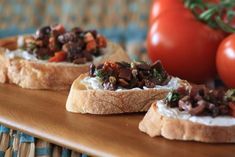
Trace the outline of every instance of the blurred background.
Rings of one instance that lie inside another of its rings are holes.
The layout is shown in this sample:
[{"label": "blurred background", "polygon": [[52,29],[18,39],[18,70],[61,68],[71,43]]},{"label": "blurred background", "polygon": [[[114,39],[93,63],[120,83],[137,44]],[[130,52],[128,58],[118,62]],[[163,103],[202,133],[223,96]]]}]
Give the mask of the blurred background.
[{"label": "blurred background", "polygon": [[96,29],[112,41],[120,43],[127,51],[132,59],[139,60],[147,60],[146,55],[145,42],[148,25],[148,16],[150,8],[150,4],[151,0],[65,0],[17,0],[0,0],[0,38],[4,38],[4,37],[27,33],[34,33],[36,29],[42,26],[60,23],[65,25],[68,29],[75,26],[79,26],[85,29]]}]

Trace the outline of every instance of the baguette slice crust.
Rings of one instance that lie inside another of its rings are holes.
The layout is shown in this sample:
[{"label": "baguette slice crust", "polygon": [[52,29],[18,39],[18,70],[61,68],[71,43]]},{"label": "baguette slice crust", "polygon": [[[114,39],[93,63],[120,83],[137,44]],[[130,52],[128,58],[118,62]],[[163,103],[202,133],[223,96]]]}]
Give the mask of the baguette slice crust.
[{"label": "baguette slice crust", "polygon": [[[3,47],[8,49],[11,50],[17,49],[17,42],[18,38],[14,36],[13,37],[9,37],[2,39],[0,39],[0,47]],[[27,36],[26,37],[27,39]]]},{"label": "baguette slice crust", "polygon": [[197,141],[209,143],[235,143],[235,126],[221,127],[223,126],[209,126],[185,120],[177,119],[170,118],[162,115],[158,112],[158,109],[156,103],[152,104],[152,105],[143,119],[139,124],[139,130],[147,134],[152,137],[158,136],[162,136],[165,138],[172,140],[182,140]]},{"label": "baguette slice crust", "polygon": [[[12,83],[18,85],[23,88],[34,89],[45,89],[60,90],[64,90],[69,89],[72,83],[79,75],[88,71],[89,69],[89,63],[78,65],[70,63],[63,62],[59,63],[53,63],[43,61],[27,60],[20,58],[16,58],[10,59],[5,57],[5,53],[6,49],[4,48],[0,48],[0,83]],[[129,61],[129,57],[120,46],[109,41],[106,49],[104,49],[105,53],[103,56],[98,59],[94,59],[93,63],[98,64],[102,63],[106,61]],[[11,46],[15,44],[12,44],[17,42],[17,38],[12,39],[1,40],[0,45],[4,46],[11,49],[13,48],[5,45]]]},{"label": "baguette slice crust", "polygon": [[86,74],[82,74],[73,83],[69,95],[67,99],[66,106],[67,111],[77,113],[103,114],[115,114],[133,112],[140,112],[147,111],[152,103],[156,100],[159,100],[163,98],[168,94],[169,90],[167,89],[163,89],[155,90],[157,89],[139,90],[125,90],[121,91],[99,90],[95,90],[89,89],[85,84],[81,83],[81,80],[88,76]]}]

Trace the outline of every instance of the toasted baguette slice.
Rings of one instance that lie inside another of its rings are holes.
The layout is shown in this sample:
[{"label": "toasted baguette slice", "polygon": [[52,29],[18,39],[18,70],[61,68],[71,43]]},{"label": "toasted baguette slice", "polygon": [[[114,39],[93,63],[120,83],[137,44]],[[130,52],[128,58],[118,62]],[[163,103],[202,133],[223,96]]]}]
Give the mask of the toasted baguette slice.
[{"label": "toasted baguette slice", "polygon": [[[5,57],[6,49],[4,48],[0,48],[0,83],[12,83],[18,85],[23,88],[34,89],[43,89],[62,90],[69,89],[72,83],[79,75],[88,71],[89,69],[89,63],[78,65],[70,63],[63,62],[59,63],[53,63],[37,60],[27,60],[20,58],[16,58],[10,59]],[[106,61],[129,61],[128,55],[124,51],[120,46],[111,42],[108,42],[108,46],[104,50],[104,55],[98,59],[94,59],[93,63],[98,64],[102,63]],[[15,45],[13,44],[17,42],[17,38],[10,38],[12,39],[0,40],[0,45],[4,46],[8,48],[13,49]]]},{"label": "toasted baguette slice", "polygon": [[3,47],[8,49],[11,50],[17,49],[17,40],[18,38],[14,36],[12,37],[5,38],[0,40],[0,47]]},{"label": "toasted baguette slice", "polygon": [[[102,114],[115,114],[122,113],[139,112],[143,112],[148,110],[151,105],[155,100],[159,100],[165,98],[168,93],[169,93],[170,89],[168,88],[152,89],[140,90],[136,89],[130,90],[113,91],[100,89],[96,90],[92,89],[87,85],[81,82],[84,78],[88,76],[87,74],[82,74],[73,83],[66,103],[66,107],[67,111],[72,112],[79,113]],[[182,81],[182,85],[186,82]]]},{"label": "toasted baguette slice", "polygon": [[211,143],[235,143],[235,125],[229,126],[214,126],[197,123],[187,120],[173,118],[165,116],[159,113],[158,107],[157,107],[156,103],[152,104],[152,105],[143,119],[139,124],[139,127],[140,131],[147,133],[149,136],[153,137],[158,136],[162,136],[168,139],[172,140],[176,139],[177,140],[184,140],[197,141]]}]

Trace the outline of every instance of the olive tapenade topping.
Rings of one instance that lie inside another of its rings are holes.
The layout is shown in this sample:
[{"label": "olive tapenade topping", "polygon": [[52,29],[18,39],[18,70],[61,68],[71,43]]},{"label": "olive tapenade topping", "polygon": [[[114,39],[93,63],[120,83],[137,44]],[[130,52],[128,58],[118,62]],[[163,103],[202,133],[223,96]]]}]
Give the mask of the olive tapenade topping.
[{"label": "olive tapenade topping", "polygon": [[160,61],[157,61],[151,65],[144,62],[131,62],[130,64],[126,62],[114,62],[116,63],[106,62],[96,67],[95,65],[91,64],[90,67],[90,71],[89,73],[90,77],[98,77],[102,82],[104,89],[111,90],[115,90],[119,88],[131,89],[132,88],[139,88],[143,89],[143,87],[152,88],[153,88],[157,85],[165,85],[169,82],[170,78],[170,77],[164,69]]},{"label": "olive tapenade topping", "polygon": [[25,48],[28,52],[34,55],[39,59],[45,60],[49,60],[51,62],[59,62],[64,61],[71,62],[77,64],[83,64],[92,61],[94,57],[98,57],[96,56],[102,55],[101,48],[105,48],[107,45],[107,40],[102,35],[98,34],[95,30],[91,30],[85,31],[78,27],[76,27],[67,32],[64,27],[64,26],[59,24],[54,26],[46,26],[41,28],[37,30],[34,36],[26,39]]},{"label": "olive tapenade topping", "polygon": [[235,89],[231,89],[226,92],[222,89],[214,90],[208,88],[202,85],[193,85],[190,91],[187,91],[180,88],[171,92],[166,99],[166,102],[169,107],[173,108],[177,108],[181,111],[185,111],[192,115],[199,116],[210,116],[214,117],[228,115],[226,116],[231,116],[235,117]]}]

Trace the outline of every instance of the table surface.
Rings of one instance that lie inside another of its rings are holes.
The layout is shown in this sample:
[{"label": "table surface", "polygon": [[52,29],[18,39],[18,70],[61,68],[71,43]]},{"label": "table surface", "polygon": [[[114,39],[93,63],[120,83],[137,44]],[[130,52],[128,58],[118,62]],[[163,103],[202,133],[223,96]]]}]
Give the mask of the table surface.
[{"label": "table surface", "polygon": [[13,85],[6,85],[0,84],[0,123],[12,128],[19,130],[34,136],[65,147],[92,155],[105,156],[156,156],[160,157],[167,156],[181,157],[185,156],[196,157],[223,157],[221,156],[230,157],[235,156],[235,148],[234,144],[208,144],[196,142],[171,141],[164,139],[161,137],[151,138],[138,130],[138,123],[145,114],[132,114],[120,115],[102,116],[75,114],[66,112],[65,107],[66,98],[69,92],[62,92],[39,90],[30,90],[22,89]]}]

